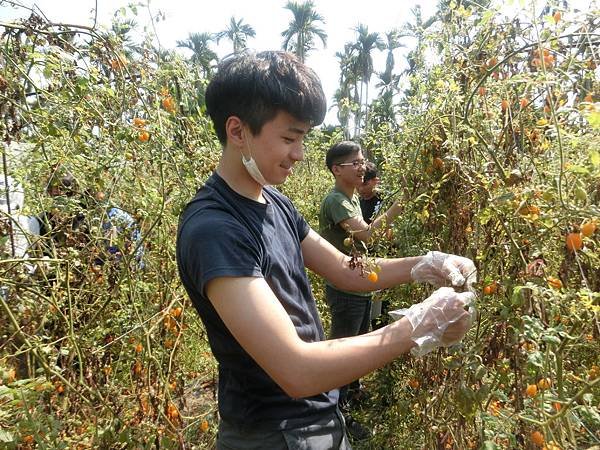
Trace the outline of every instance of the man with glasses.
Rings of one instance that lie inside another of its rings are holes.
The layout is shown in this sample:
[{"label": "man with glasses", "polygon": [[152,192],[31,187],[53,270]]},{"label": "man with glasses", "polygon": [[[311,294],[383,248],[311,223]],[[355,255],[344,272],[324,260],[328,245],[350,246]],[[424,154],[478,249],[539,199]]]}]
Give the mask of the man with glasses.
[{"label": "man with glasses", "polygon": [[[358,189],[362,186],[368,162],[364,157],[360,145],[351,141],[343,141],[331,147],[326,156],[326,165],[335,178],[335,185],[322,202],[319,217],[320,234],[343,253],[349,255],[353,248],[364,251],[375,230],[391,223],[401,212],[401,206],[396,202],[384,213],[373,220],[370,224],[365,221],[362,214]],[[359,292],[343,290],[326,279],[326,298],[331,314],[331,322],[330,339],[334,339],[360,335],[369,332],[372,292]],[[348,412],[354,400],[360,399],[360,380],[356,380],[340,389],[340,404],[344,410],[349,433],[358,439],[365,438],[370,434],[367,429],[352,419]]]}]

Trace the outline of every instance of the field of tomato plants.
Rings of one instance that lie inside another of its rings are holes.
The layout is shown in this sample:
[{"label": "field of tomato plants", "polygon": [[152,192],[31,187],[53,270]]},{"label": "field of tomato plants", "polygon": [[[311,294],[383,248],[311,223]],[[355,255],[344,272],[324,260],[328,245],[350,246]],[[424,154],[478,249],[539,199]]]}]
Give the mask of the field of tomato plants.
[{"label": "field of tomato plants", "polygon": [[[441,8],[432,23],[397,24],[417,42],[409,54],[410,69],[396,76],[396,91],[385,88],[368,105],[356,137],[381,169],[385,202],[402,198],[405,212],[392,225],[393,235],[379,235],[372,250],[379,256],[411,256],[433,249],[472,257],[478,268],[477,319],[463,343],[420,358],[402,357],[363,380],[370,395],[359,415],[374,431],[373,438],[355,449],[597,449],[600,444],[600,124],[599,98],[600,26],[598,11],[577,12],[561,4],[515,20],[471,2],[451,2]],[[50,218],[55,232],[31,238],[27,259],[18,256],[13,239],[20,226],[5,211],[0,213],[0,448],[213,448],[216,432],[216,367],[204,330],[180,284],[174,254],[177,219],[182,207],[215,168],[221,149],[204,110],[203,93],[211,73],[194,61],[154,47],[150,37],[134,43],[121,22],[105,33],[86,27],[55,25],[34,14],[28,20],[1,25],[0,105],[3,179],[14,178],[24,187],[24,208],[10,214]],[[333,182],[323,163],[326,148],[354,131],[329,125],[312,131],[306,142],[306,158],[282,188],[316,229],[319,203]],[[380,293],[396,309],[428,296],[427,286],[407,285]],[[311,274],[315,294],[325,326],[329,322],[322,281]],[[111,206],[128,213],[134,224],[107,227]],[[356,114],[363,107],[344,98],[339,111]]]}]

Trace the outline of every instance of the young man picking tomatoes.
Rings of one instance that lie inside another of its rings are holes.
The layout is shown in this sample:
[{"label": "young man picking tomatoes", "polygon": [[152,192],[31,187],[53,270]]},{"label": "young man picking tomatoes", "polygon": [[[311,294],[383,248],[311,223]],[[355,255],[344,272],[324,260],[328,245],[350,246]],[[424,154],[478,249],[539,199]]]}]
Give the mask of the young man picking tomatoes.
[{"label": "young man picking tomatoes", "polygon": [[287,198],[272,186],[283,183],[303,156],[303,139],[310,129],[322,122],[326,109],[324,94],[316,74],[290,54],[282,52],[265,52],[257,54],[243,53],[224,60],[206,92],[207,109],[224,150],[218,167],[182,212],[177,239],[177,256],[181,279],[206,328],[212,350],[219,363],[219,404],[220,420],[217,449],[305,448],[310,449],[349,448],[343,421],[337,406],[338,388],[382,366],[401,354],[460,341],[469,326],[469,315],[463,307],[472,300],[470,293],[456,293],[450,288],[437,289],[431,297],[409,309],[401,320],[371,333],[351,338],[326,341],[305,268],[310,269],[347,291],[368,291],[415,280],[428,280],[440,285],[451,279],[455,285],[463,284],[475,269],[469,259],[437,253],[420,257],[380,260],[381,271],[377,283],[371,283],[350,267],[350,259],[313,231]]},{"label": "young man picking tomatoes", "polygon": [[[364,186],[367,165],[372,164],[365,159],[360,144],[350,141],[343,141],[332,146],[326,154],[326,165],[335,178],[335,185],[322,201],[319,217],[319,233],[338,250],[349,256],[354,249],[363,252],[376,229],[390,224],[401,212],[401,206],[396,202],[383,214],[373,220],[365,220],[360,202],[359,190]],[[331,315],[330,339],[334,339],[360,335],[368,332],[370,327],[372,300],[371,292],[346,290],[340,287],[330,280],[326,279],[326,299]],[[356,439],[364,439],[370,435],[370,431],[352,418],[350,412],[354,400],[359,400],[362,393],[359,380],[354,380],[352,383],[341,388],[339,402],[344,413],[349,434]],[[371,279],[376,279],[379,275],[373,275]],[[371,210],[370,218],[375,211]]]}]

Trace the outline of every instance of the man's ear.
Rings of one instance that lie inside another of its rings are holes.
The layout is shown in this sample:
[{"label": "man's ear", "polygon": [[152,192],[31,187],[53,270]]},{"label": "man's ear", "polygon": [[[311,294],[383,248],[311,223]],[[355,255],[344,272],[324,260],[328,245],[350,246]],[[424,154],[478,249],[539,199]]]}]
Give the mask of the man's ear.
[{"label": "man's ear", "polygon": [[226,121],[225,125],[225,129],[227,138],[227,142],[233,145],[238,146],[245,146],[245,126],[243,122],[239,117],[235,116],[230,116]]},{"label": "man's ear", "polygon": [[332,173],[334,177],[336,177],[340,175],[340,172],[341,168],[337,164],[333,164],[331,170]]}]

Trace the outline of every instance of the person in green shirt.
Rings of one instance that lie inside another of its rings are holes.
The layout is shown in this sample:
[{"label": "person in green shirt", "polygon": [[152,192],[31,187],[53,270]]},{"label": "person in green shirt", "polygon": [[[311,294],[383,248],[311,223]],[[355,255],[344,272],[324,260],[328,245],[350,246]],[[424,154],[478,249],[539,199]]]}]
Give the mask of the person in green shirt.
[{"label": "person in green shirt", "polygon": [[[371,238],[374,230],[391,223],[401,212],[400,205],[396,202],[384,213],[377,217],[369,224],[363,219],[358,192],[358,188],[362,185],[367,163],[359,144],[351,141],[343,141],[332,146],[328,151],[326,157],[326,165],[335,178],[335,185],[322,201],[319,217],[319,227],[321,236],[343,253],[349,255],[352,247],[347,245],[347,238],[353,239],[353,245],[359,250],[366,250],[366,244]],[[326,279],[326,300],[330,309],[331,317],[330,339],[335,339],[363,334],[369,331],[371,308],[371,293],[342,290]],[[356,380],[340,389],[340,405],[347,410],[351,407],[349,403],[360,396],[360,381]],[[352,432],[353,419],[347,414],[348,429]]]}]

